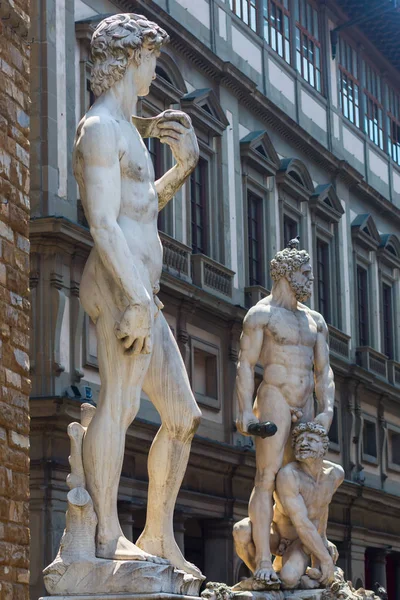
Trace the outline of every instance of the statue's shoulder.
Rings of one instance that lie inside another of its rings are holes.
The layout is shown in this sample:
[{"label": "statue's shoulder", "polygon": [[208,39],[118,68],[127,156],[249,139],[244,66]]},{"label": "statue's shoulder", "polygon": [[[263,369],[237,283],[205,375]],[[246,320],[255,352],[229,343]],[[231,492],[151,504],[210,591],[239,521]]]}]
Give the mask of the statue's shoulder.
[{"label": "statue's shoulder", "polygon": [[105,111],[94,111],[90,110],[82,119],[79,124],[77,129],[76,144],[80,146],[83,150],[86,148],[96,147],[100,151],[102,147],[107,148],[118,142],[121,133],[119,125],[116,119],[110,114]]},{"label": "statue's shoulder", "polygon": [[324,317],[318,312],[312,309],[311,309],[305,305],[298,303],[302,310],[303,310],[313,319],[317,326],[319,332],[320,331],[327,331],[327,326]]},{"label": "statue's shoulder", "polygon": [[287,464],[278,471],[277,478],[277,484],[280,486],[285,486],[285,487],[289,484],[297,486],[299,479],[299,467],[298,462],[294,461]]},{"label": "statue's shoulder", "polygon": [[329,476],[338,483],[343,481],[345,475],[343,467],[340,465],[324,459],[323,464],[324,462],[324,467]]},{"label": "statue's shoulder", "polygon": [[250,309],[247,313],[244,319],[244,327],[248,329],[256,329],[267,326],[271,313],[271,307],[269,302],[267,302],[268,298],[265,298]]}]

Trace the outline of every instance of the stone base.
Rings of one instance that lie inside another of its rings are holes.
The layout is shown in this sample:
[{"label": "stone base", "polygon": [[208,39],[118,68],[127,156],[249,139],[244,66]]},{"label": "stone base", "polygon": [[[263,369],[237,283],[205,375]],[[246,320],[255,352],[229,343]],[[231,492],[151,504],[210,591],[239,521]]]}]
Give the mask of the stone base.
[{"label": "stone base", "polygon": [[198,596],[191,596],[178,594],[158,593],[144,594],[135,593],[131,594],[97,594],[56,596],[45,596],[38,599],[40,600],[199,600]]},{"label": "stone base", "polygon": [[88,596],[95,598],[106,598],[110,599],[116,597],[120,600],[124,596],[128,598],[162,598],[171,595],[175,597],[197,597],[202,581],[167,564],[157,564],[145,561],[121,561],[100,559],[95,557],[70,563],[64,562],[59,555],[44,571],[44,580],[46,588],[51,597],[65,597],[77,599],[82,597],[87,600]]},{"label": "stone base", "polygon": [[294,590],[292,591],[288,590],[284,591],[284,596],[285,600],[324,600],[327,596],[329,592],[325,589],[315,589],[313,590]]}]

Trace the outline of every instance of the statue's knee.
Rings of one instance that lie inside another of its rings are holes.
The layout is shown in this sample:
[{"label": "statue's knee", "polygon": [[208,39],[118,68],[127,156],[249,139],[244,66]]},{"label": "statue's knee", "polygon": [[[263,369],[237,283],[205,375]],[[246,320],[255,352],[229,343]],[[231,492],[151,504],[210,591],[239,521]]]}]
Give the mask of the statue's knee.
[{"label": "statue's knee", "polygon": [[170,429],[171,433],[175,439],[178,439],[184,441],[193,437],[201,421],[201,412],[196,403],[190,403],[190,408],[186,408],[176,415],[176,421],[172,425]]},{"label": "statue's knee", "polygon": [[256,475],[255,483],[255,487],[264,491],[273,492],[275,488],[275,482],[276,474],[275,470],[273,470],[269,469],[259,469]]},{"label": "statue's knee", "polygon": [[234,524],[233,529],[233,536],[235,544],[244,545],[248,545],[252,540],[251,521],[247,518],[246,518]]},{"label": "statue's knee", "polygon": [[293,589],[297,587],[300,582],[301,576],[298,570],[291,565],[287,563],[281,568],[280,574],[280,578],[283,584],[286,589]]}]

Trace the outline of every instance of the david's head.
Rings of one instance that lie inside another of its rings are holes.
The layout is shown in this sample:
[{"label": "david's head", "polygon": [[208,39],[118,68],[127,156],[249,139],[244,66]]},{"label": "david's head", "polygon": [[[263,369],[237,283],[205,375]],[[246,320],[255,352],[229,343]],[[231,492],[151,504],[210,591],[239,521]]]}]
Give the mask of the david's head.
[{"label": "david's head", "polygon": [[151,82],[155,77],[156,60],[159,55],[161,47],[169,41],[169,36],[163,29],[143,16],[131,13],[111,15],[100,22],[93,34],[91,42],[91,54],[93,65],[91,81],[91,85],[94,95],[98,96],[106,91],[123,78],[130,69],[138,96],[144,96],[148,94]]},{"label": "david's head", "polygon": [[312,283],[314,279],[309,254],[304,250],[300,250],[299,250],[296,245],[287,247],[283,250],[278,252],[270,264],[270,271],[272,280],[276,283],[283,278],[287,280],[298,302],[306,302],[311,295],[312,291]]},{"label": "david's head", "polygon": [[292,446],[294,450],[296,460],[300,462],[307,462],[322,458],[327,454],[329,443],[329,438],[325,429],[321,425],[311,422],[307,423],[302,423],[295,427],[292,433]]}]

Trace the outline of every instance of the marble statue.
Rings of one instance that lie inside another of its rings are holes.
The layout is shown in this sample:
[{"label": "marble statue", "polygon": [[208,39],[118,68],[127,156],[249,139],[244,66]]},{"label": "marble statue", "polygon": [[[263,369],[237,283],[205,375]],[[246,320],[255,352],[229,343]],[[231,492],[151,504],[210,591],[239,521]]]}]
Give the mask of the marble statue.
[{"label": "marble statue", "polygon": [[[299,240],[295,239],[271,261],[272,293],[250,309],[244,320],[237,371],[236,389],[239,407],[237,426],[241,434],[248,435],[255,423],[274,422],[278,429],[272,437],[256,437],[256,472],[255,483],[249,504],[249,518],[253,526],[254,558],[252,562],[255,579],[259,581],[264,589],[279,589],[279,578],[272,566],[271,555],[270,533],[273,516],[272,500],[277,473],[282,466],[292,461],[291,430],[295,423],[306,423],[311,421],[328,431],[333,417],[334,389],[333,373],[329,364],[328,329],[322,315],[303,304],[311,295],[313,275],[308,252],[298,249]],[[263,366],[263,380],[258,389],[256,399],[253,406],[254,380],[254,369],[257,362]],[[314,393],[320,409],[319,413],[314,419]]]},{"label": "marble statue", "polygon": [[[316,589],[330,586],[334,581],[335,565],[338,555],[336,546],[328,541],[326,533],[329,509],[333,495],[344,479],[344,472],[341,466],[324,459],[329,447],[329,439],[324,428],[318,424],[311,422],[298,424],[292,432],[292,444],[296,459],[279,470],[276,480],[275,501],[271,533],[271,550],[275,556],[274,569],[280,573],[282,589]],[[255,572],[255,559],[256,553],[253,541],[253,528],[250,519],[246,518],[234,526],[234,534],[236,551],[251,571]]]},{"label": "marble statue", "polygon": [[[97,521],[95,547],[95,556],[99,559],[114,561],[145,561],[158,567],[167,565],[201,580],[202,576],[198,568],[185,560],[174,538],[173,513],[177,496],[187,465],[192,438],[200,421],[201,413],[195,401],[177,344],[161,311],[163,306],[158,296],[163,259],[163,250],[157,230],[157,214],[173,197],[196,166],[199,154],[197,140],[189,117],[180,111],[168,110],[152,119],[134,117],[138,97],[148,95],[161,47],[169,40],[167,33],[156,24],[139,15],[128,13],[106,17],[97,27],[90,42],[93,66],[91,85],[97,99],[79,123],[74,146],[73,164],[82,202],[94,244],[83,273],[80,290],[81,303],[96,325],[101,390],[97,408],[82,437],[82,471],[79,488],[85,489],[92,502]],[[142,388],[159,413],[162,423],[151,447],[148,459],[149,482],[146,526],[135,545],[122,532],[117,513],[117,495],[124,453],[126,431],[138,412]],[[171,148],[176,164],[156,182],[151,159],[142,137],[156,137]]]}]

